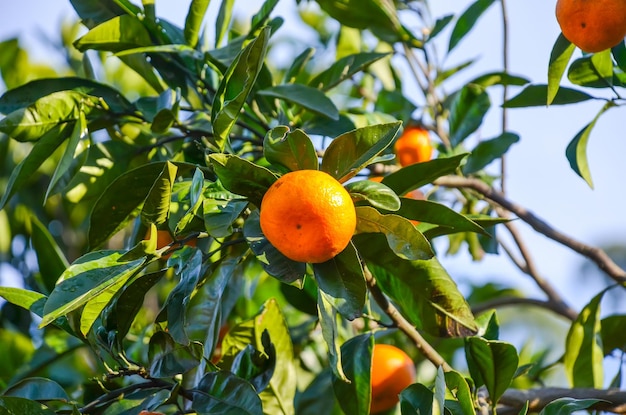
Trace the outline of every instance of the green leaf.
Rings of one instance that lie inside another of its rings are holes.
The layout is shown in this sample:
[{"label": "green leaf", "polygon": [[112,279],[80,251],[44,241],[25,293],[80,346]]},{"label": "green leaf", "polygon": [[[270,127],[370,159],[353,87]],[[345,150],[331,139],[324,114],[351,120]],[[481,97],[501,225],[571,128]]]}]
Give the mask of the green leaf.
[{"label": "green leaf", "polygon": [[363,271],[356,250],[352,244],[348,244],[348,246],[340,253],[330,260],[323,263],[313,264],[313,269],[316,281],[320,290],[326,294],[326,298],[331,302],[333,308],[337,309],[342,316],[349,320],[353,320],[362,314],[365,303],[367,289],[363,275]]},{"label": "green leaf", "polygon": [[518,142],[520,138],[517,134],[506,132],[495,138],[482,141],[474,148],[468,157],[466,163],[462,168],[463,174],[468,175],[477,172],[489,165],[492,162],[502,157],[508,150],[510,146]]},{"label": "green leaf", "polygon": [[8,415],[18,414],[29,415],[55,415],[55,412],[49,409],[41,403],[20,397],[0,397],[0,410]]},{"label": "green leaf", "polygon": [[373,233],[382,233],[387,239],[389,246],[398,257],[409,260],[426,260],[433,257],[434,253],[430,244],[426,238],[406,219],[400,216],[392,214],[386,215],[380,214],[375,208],[364,206],[356,207],[357,217],[357,223],[356,234]]},{"label": "green leaf", "polygon": [[141,213],[141,217],[145,224],[153,223],[158,226],[165,223],[169,215],[172,190],[178,171],[177,166],[168,161],[165,164],[162,171],[154,182],[145,200]]},{"label": "green leaf", "polygon": [[605,356],[616,350],[626,350],[626,315],[612,315],[602,319],[601,324],[601,336],[603,351]]},{"label": "green leaf", "polygon": [[410,385],[401,392],[399,396],[402,414],[433,414],[433,409],[434,393],[426,386],[420,383],[417,383]]},{"label": "green leaf", "polygon": [[402,198],[402,208],[395,213],[411,220],[439,225],[438,227],[431,228],[423,232],[427,239],[431,239],[436,236],[450,233],[463,232],[473,232],[485,235],[488,235],[484,228],[471,219],[440,203],[427,200],[416,200],[408,198]]},{"label": "green leaf", "polygon": [[248,205],[248,202],[244,200],[228,200],[206,199],[203,202],[203,215],[206,232],[216,238],[221,238],[229,236],[233,233],[233,224],[239,217]]},{"label": "green leaf", "polygon": [[515,76],[504,72],[492,72],[480,76],[469,82],[471,84],[475,84],[485,88],[496,85],[511,86],[509,85],[519,86],[527,85],[530,81],[527,79],[519,76]]},{"label": "green leaf", "polygon": [[403,195],[422,186],[430,183],[442,176],[454,173],[461,163],[469,154],[466,153],[447,158],[438,158],[426,162],[418,163],[404,167],[384,177],[382,183],[392,189],[397,195]]},{"label": "green leaf", "polygon": [[337,400],[346,414],[363,415],[369,415],[371,396],[371,388],[370,383],[372,356],[374,345],[374,337],[369,333],[356,336],[345,342],[341,347],[342,365],[345,371],[347,378],[350,379],[350,383],[344,381],[333,376],[333,389]]},{"label": "green leaf", "polygon": [[37,377],[30,377],[21,380],[11,386],[3,392],[3,396],[10,397],[16,397],[40,401],[48,401],[55,400],[68,402],[70,399],[64,389],[56,382],[47,378]]},{"label": "green leaf", "polygon": [[111,0],[70,0],[70,2],[83,23],[89,28],[91,28],[98,24],[109,20],[114,17],[130,12],[136,14],[140,12],[140,9],[136,6],[132,5],[130,10],[125,10],[122,6],[119,1]]},{"label": "green leaf", "polygon": [[577,318],[571,325],[566,338],[565,351],[563,358],[564,369],[568,380],[572,387],[580,387],[601,388],[604,382],[603,373],[603,352],[602,347],[598,342],[601,330],[600,309],[600,302],[607,289],[598,294],[582,309]]},{"label": "green leaf", "polygon": [[113,288],[119,289],[122,281],[127,281],[144,267],[144,257],[128,262],[120,262],[119,258],[123,255],[123,251],[97,251],[86,254],[75,261],[62,275],[59,283],[49,296],[44,308],[44,315],[39,327],[44,327],[60,317],[81,307],[98,296],[109,299],[114,295]]},{"label": "green leaf", "polygon": [[[545,106],[549,91],[547,85],[530,85],[525,88],[517,95],[507,101],[503,105],[504,108],[514,108],[540,106]],[[596,98],[584,92],[570,88],[560,87],[550,101],[550,105],[566,105],[585,101]]]},{"label": "green leaf", "polygon": [[88,136],[87,122],[84,111],[80,111],[79,119],[74,123],[74,127],[62,156],[56,167],[45,194],[44,200],[47,200],[51,193],[55,188],[57,184],[67,172],[68,172],[74,161],[74,156],[77,148],[81,141]]},{"label": "green leaf", "polygon": [[494,2],[494,0],[477,0],[472,4],[462,13],[454,27],[451,34],[448,47],[448,52],[450,52],[471,30],[482,15]]},{"label": "green leaf", "polygon": [[489,341],[479,337],[471,337],[466,339],[466,344],[465,349],[470,373],[477,386],[484,384],[494,405],[496,405],[502,395],[509,386],[516,372],[519,362],[519,358],[514,346],[508,343],[497,341]]},{"label": "green leaf", "polygon": [[311,47],[307,48],[295,58],[290,66],[287,70],[284,76],[284,83],[293,83],[297,79],[300,74],[306,70],[306,66],[315,53],[315,49]]},{"label": "green leaf", "polygon": [[264,414],[262,402],[257,393],[251,384],[232,374],[224,371],[217,371],[219,372],[207,373],[200,381],[192,405],[192,409],[200,414],[226,414],[259,415]]},{"label": "green leaf", "polygon": [[614,81],[613,66],[613,62],[611,58],[610,49],[605,50],[605,51],[581,58],[574,61],[570,66],[568,72],[568,80],[574,84],[585,87],[600,88],[607,88],[620,83],[617,77]]},{"label": "green leaf", "polygon": [[224,187],[231,192],[246,197],[257,206],[260,206],[261,202],[266,191],[277,179],[275,175],[269,170],[252,162],[234,155],[224,154],[210,154],[210,161],[215,173]]},{"label": "green leaf", "polygon": [[217,90],[213,101],[211,117],[217,147],[222,152],[226,146],[229,133],[239,116],[241,110],[256,81],[258,75],[261,70],[267,49],[270,32],[270,28],[264,28],[258,37],[249,43],[240,53],[227,70]]},{"label": "green leaf", "polygon": [[349,382],[344,372],[342,364],[342,351],[340,347],[339,330],[339,315],[332,304],[332,299],[324,292],[319,289],[318,296],[318,316],[324,340],[327,345],[329,352],[329,361],[330,367],[334,376],[344,382]]},{"label": "green leaf", "polygon": [[285,84],[258,91],[257,94],[283,100],[306,109],[312,112],[334,120],[339,120],[339,112],[333,102],[321,91],[315,88],[300,84]]},{"label": "green leaf", "polygon": [[158,331],[150,338],[149,349],[149,358],[151,362],[149,373],[155,377],[174,377],[188,372],[197,367],[202,359],[203,349],[202,344],[196,342],[192,342],[187,345],[182,345],[175,343],[171,336],[167,333],[162,331]]},{"label": "green leaf", "polygon": [[578,399],[566,397],[556,399],[548,404],[540,413],[540,415],[567,415],[588,409],[600,402],[608,402],[600,399]]},{"label": "green leaf", "polygon": [[278,0],[265,0],[259,11],[252,17],[251,22],[251,27],[250,32],[255,33],[262,27],[266,25],[269,19],[271,13],[274,9],[278,2]]},{"label": "green leaf", "polygon": [[0,112],[6,114],[28,106],[42,98],[57,92],[66,91],[70,90],[80,94],[88,95],[103,100],[112,111],[117,113],[132,112],[135,107],[117,90],[108,85],[104,84],[88,79],[76,77],[61,77],[59,78],[50,78],[34,80],[5,92],[0,98]]},{"label": "green leaf", "polygon": [[265,238],[260,227],[259,211],[254,209],[244,223],[243,233],[252,251],[260,262],[267,273],[285,283],[292,283],[303,277],[306,272],[306,264],[294,261],[286,257],[281,253]]},{"label": "green leaf", "polygon": [[313,144],[310,138],[304,131],[297,129],[290,131],[288,126],[276,126],[267,133],[263,142],[263,147],[264,155],[268,162],[283,166],[290,171],[303,170],[318,170],[318,158]]},{"label": "green leaf", "polygon": [[[570,42],[560,33],[552,49],[548,69],[548,81],[546,95],[545,105],[549,105],[553,104],[559,91],[561,80],[573,53],[575,49],[575,45]],[[539,105],[544,105],[543,103]]]},{"label": "green leaf", "polygon": [[184,36],[187,44],[194,48],[197,46],[200,31],[204,18],[206,12],[210,2],[210,0],[192,0],[186,17],[184,29]]},{"label": "green leaf", "polygon": [[54,288],[56,281],[69,266],[69,264],[62,251],[46,227],[33,214],[30,218],[31,230],[31,239],[32,245],[36,254],[44,289],[50,293]]},{"label": "green leaf", "polygon": [[462,411],[462,415],[475,415],[475,411],[472,402],[473,402],[472,397],[468,383],[464,377],[458,371],[451,370],[444,373],[446,386],[450,392],[456,399]]},{"label": "green leaf", "polygon": [[408,261],[400,258],[389,248],[384,236],[380,234],[355,235],[353,240],[359,252],[381,288],[399,308],[402,314],[419,329],[435,336],[448,337],[474,335],[477,331],[477,327],[469,306],[453,280],[435,257],[429,260]]},{"label": "green leaf", "polygon": [[41,138],[30,151],[30,152],[12,171],[7,184],[6,189],[0,201],[0,209],[4,208],[9,199],[20,190],[28,183],[32,176],[41,166],[55,151],[71,133],[73,124],[60,124],[47,132]]},{"label": "green leaf", "polygon": [[15,140],[23,142],[40,140],[45,135],[56,128],[60,128],[63,124],[72,123],[80,119],[81,109],[87,111],[90,104],[89,101],[95,99],[79,92],[71,91],[59,91],[43,97],[26,107],[13,111],[0,121],[0,130]]},{"label": "green leaf", "polygon": [[10,303],[23,308],[32,312],[39,317],[43,316],[43,310],[45,302],[48,298],[44,295],[34,291],[11,287],[0,287],[0,296]]},{"label": "green leaf", "polygon": [[326,172],[341,182],[347,181],[372,162],[383,151],[393,142],[401,126],[401,122],[394,122],[394,123],[374,125],[360,128],[343,134],[335,138],[327,148],[322,161],[321,170]]},{"label": "green leaf", "polygon": [[309,86],[324,91],[328,91],[340,83],[360,72],[373,63],[390,55],[387,53],[360,53],[358,54],[350,55],[340,59],[318,75],[309,82]]},{"label": "green leaf", "polygon": [[215,22],[215,48],[219,47],[228,31],[229,26],[231,21],[234,2],[234,0],[223,0],[220,4],[218,15]]},{"label": "green leaf", "polygon": [[434,25],[430,31],[427,36],[428,36],[424,43],[426,43],[430,41],[443,31],[454,18],[454,14],[448,14],[437,19]]},{"label": "green leaf", "polygon": [[156,272],[140,275],[136,278],[132,279],[130,283],[124,288],[119,297],[115,302],[114,313],[115,320],[114,325],[118,338],[124,338],[129,331],[134,320],[139,311],[143,308],[144,304],[143,300],[148,291],[163,277],[165,271],[161,270]]},{"label": "green leaf", "polygon": [[[489,96],[483,88],[476,85],[468,84],[462,88],[452,96],[449,110],[450,112],[449,122],[450,136],[450,142],[454,148],[458,145],[481,126],[483,119],[490,107],[490,101]],[[478,0],[479,2],[484,0]]]},{"label": "green leaf", "polygon": [[94,27],[86,34],[73,43],[79,51],[84,52],[91,49],[95,50],[104,51],[117,52],[133,48],[147,46],[151,46],[153,43],[149,32],[141,21],[135,16],[125,14],[114,17]]},{"label": "green leaf", "polygon": [[360,181],[349,182],[346,186],[354,202],[365,201],[375,208],[390,211],[396,211],[401,208],[401,203],[400,199],[392,189],[381,183],[375,182],[371,180],[358,180]]},{"label": "green leaf", "polygon": [[600,116],[613,105],[607,103],[600,111],[593,120],[579,131],[575,137],[571,140],[566,149],[566,156],[573,171],[586,181],[589,186],[593,189],[593,184],[587,158],[587,145],[590,134]]}]

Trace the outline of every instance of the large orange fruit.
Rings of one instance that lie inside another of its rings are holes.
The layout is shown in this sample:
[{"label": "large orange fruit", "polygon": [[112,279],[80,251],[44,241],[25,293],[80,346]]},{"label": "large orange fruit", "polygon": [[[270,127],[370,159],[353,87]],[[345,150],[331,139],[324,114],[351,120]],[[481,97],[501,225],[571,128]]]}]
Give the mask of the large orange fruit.
[{"label": "large orange fruit", "polygon": [[405,128],[402,134],[396,142],[394,146],[394,150],[400,165],[404,167],[413,164],[428,161],[432,158],[433,150],[428,131],[420,126],[412,126]]},{"label": "large orange fruit", "polygon": [[402,350],[394,346],[385,344],[375,344],[373,352],[371,371],[371,377],[372,395],[370,412],[374,414],[391,409],[399,402],[399,393],[408,386],[414,383],[416,379],[416,372],[414,363],[408,355]]},{"label": "large orange fruit", "polygon": [[558,0],[556,4],[556,17],[563,34],[567,39],[585,52],[598,52],[615,46],[621,42],[626,35],[626,0]]},{"label": "large orange fruit", "polygon": [[339,182],[327,173],[316,170],[300,170],[288,173],[279,178],[268,190],[262,200],[260,212],[260,225],[263,233],[270,243],[284,255],[294,261],[314,263],[325,262],[341,252],[348,244],[356,228],[356,214],[354,205],[349,194]]}]

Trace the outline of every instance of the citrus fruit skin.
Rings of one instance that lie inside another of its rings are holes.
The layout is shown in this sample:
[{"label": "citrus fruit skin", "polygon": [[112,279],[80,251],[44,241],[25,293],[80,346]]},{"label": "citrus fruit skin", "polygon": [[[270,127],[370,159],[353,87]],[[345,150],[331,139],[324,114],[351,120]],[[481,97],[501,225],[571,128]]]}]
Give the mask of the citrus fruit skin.
[{"label": "citrus fruit skin", "polygon": [[[157,230],[157,249],[161,249],[173,243],[174,241],[169,231],[165,230]],[[186,240],[185,245],[196,247],[196,239],[191,239],[187,241]],[[149,227],[143,240],[148,240],[151,236],[151,231]],[[167,260],[171,256],[172,252],[166,254],[161,257],[162,259]]]},{"label": "citrus fruit skin", "polygon": [[339,182],[327,173],[316,170],[298,170],[283,175],[269,188],[262,200],[260,212],[260,226],[267,240],[286,257],[299,262],[320,263],[331,259],[343,250],[348,244],[356,228],[356,210],[349,194]]},{"label": "citrus fruit skin", "polygon": [[399,393],[408,386],[414,383],[416,379],[416,372],[414,363],[408,355],[402,350],[394,346],[385,344],[375,344],[373,351],[371,373],[372,396],[371,403],[370,412],[374,414],[386,411],[394,407],[399,401]]},{"label": "citrus fruit skin", "polygon": [[558,0],[556,4],[556,17],[564,37],[585,52],[593,53],[614,47],[622,41],[626,35],[626,0]]},{"label": "citrus fruit skin", "polygon": [[406,127],[403,133],[394,145],[394,151],[397,157],[399,164],[404,167],[413,164],[431,160],[433,152],[433,148],[431,143],[429,134],[427,130],[418,126]]}]

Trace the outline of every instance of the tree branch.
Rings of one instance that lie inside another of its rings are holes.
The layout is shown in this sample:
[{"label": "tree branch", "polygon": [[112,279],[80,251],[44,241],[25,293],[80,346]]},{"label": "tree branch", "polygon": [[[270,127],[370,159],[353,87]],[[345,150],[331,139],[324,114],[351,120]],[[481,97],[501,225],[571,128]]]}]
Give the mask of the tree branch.
[{"label": "tree branch", "polygon": [[497,412],[501,415],[518,414],[525,404],[529,403],[528,412],[538,412],[550,403],[556,399],[566,397],[577,399],[600,399],[607,402],[602,402],[592,405],[590,409],[599,410],[621,414],[626,412],[626,392],[618,389],[608,389],[576,388],[572,389],[566,388],[543,388],[541,389],[520,390],[512,389],[507,390],[500,399],[500,405]]},{"label": "tree branch", "polygon": [[478,179],[459,177],[461,176],[444,176],[436,180],[433,184],[445,187],[458,188],[466,188],[471,189],[481,194],[486,198],[506,209],[530,225],[534,230],[588,258],[597,264],[599,268],[617,282],[622,283],[626,282],[626,272],[620,267],[600,248],[585,244],[551,227],[548,223],[523,207],[507,199],[504,195]]},{"label": "tree branch", "polygon": [[410,322],[407,321],[395,307],[390,302],[378,286],[375,279],[364,263],[364,273],[366,282],[370,292],[375,301],[385,312],[391,319],[399,330],[403,332],[413,341],[416,346],[425,357],[436,366],[441,366],[445,372],[453,369],[444,359],[421,335]]},{"label": "tree branch", "polygon": [[472,307],[472,313],[476,315],[480,314],[491,309],[519,305],[530,305],[549,310],[571,321],[575,319],[572,315],[554,302],[550,301],[535,299],[520,297],[513,297],[507,296],[490,300]]}]

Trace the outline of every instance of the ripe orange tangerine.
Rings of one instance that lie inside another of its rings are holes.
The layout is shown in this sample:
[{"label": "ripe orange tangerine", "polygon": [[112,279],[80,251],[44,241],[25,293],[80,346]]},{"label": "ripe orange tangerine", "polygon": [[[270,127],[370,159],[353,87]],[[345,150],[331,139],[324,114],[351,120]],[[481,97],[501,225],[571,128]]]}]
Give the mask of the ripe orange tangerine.
[{"label": "ripe orange tangerine", "polygon": [[556,4],[556,17],[563,34],[567,39],[585,52],[596,53],[614,47],[622,41],[626,35],[626,0],[558,0]]},{"label": "ripe orange tangerine", "polygon": [[331,259],[343,250],[348,244],[356,228],[356,213],[353,201],[345,188],[335,179],[327,173],[316,170],[298,170],[283,175],[268,189],[263,198],[260,210],[260,226],[267,240],[286,257],[298,262],[320,263]]},{"label": "ripe orange tangerine", "polygon": [[413,164],[428,161],[432,158],[433,151],[433,147],[430,141],[430,136],[428,131],[422,127],[418,126],[408,126],[403,132],[394,145],[394,150],[400,165],[404,167]]},{"label": "ripe orange tangerine", "polygon": [[370,412],[374,414],[388,410],[394,407],[399,401],[399,396],[400,392],[410,385],[414,383],[416,379],[416,371],[414,363],[408,355],[402,350],[394,346],[385,344],[375,344],[373,351],[371,373],[371,381],[372,391]]}]

